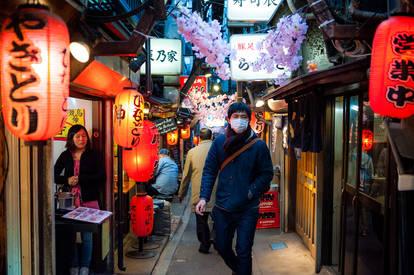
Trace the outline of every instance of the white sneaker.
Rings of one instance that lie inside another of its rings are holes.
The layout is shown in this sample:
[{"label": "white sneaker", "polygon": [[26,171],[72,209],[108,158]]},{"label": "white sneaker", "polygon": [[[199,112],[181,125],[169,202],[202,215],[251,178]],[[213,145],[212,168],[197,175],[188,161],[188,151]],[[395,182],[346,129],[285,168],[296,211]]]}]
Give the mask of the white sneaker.
[{"label": "white sneaker", "polygon": [[79,275],[79,267],[71,267],[70,270],[70,275]]},{"label": "white sneaker", "polygon": [[79,275],[89,275],[89,268],[87,267],[82,267],[80,270]]}]

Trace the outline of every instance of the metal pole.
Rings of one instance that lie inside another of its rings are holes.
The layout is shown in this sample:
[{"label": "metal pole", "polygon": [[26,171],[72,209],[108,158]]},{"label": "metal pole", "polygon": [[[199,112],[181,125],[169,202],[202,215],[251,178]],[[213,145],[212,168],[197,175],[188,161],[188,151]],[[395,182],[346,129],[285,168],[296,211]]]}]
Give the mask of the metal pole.
[{"label": "metal pole", "polygon": [[242,82],[238,81],[237,82],[236,97],[236,101],[238,102],[242,102],[243,97],[242,92]]},{"label": "metal pole", "polygon": [[123,173],[122,162],[122,147],[118,145],[118,180],[117,184],[118,194],[118,210],[117,217],[118,239],[118,267],[121,271],[125,271],[126,267],[124,266],[123,251],[123,224],[124,224],[122,207],[123,201],[123,178],[122,171]]},{"label": "metal pole", "polygon": [[150,97],[152,93],[152,88],[151,69],[151,50],[150,41],[149,37],[146,41],[146,46],[145,44],[146,50],[146,97]]}]

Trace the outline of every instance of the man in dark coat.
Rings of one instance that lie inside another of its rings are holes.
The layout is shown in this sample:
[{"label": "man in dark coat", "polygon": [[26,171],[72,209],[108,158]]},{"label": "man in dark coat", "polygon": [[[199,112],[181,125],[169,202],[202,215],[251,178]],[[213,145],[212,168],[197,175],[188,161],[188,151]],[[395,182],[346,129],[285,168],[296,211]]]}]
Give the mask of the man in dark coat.
[{"label": "man in dark coat", "polygon": [[[255,231],[259,215],[260,196],[268,190],[273,176],[273,168],[269,150],[264,141],[260,140],[250,127],[251,111],[247,105],[242,103],[234,103],[229,107],[227,117],[228,125],[225,135],[218,136],[214,141],[209,151],[204,167],[200,192],[200,200],[196,207],[197,214],[202,215],[206,204],[210,198],[217,175],[218,177],[215,204],[213,211],[216,229],[216,248],[227,265],[232,269],[233,273],[240,275],[252,273],[252,249]],[[255,139],[258,140],[221,168],[222,164],[235,153]],[[236,254],[232,247],[232,243],[236,230],[237,234]]]}]

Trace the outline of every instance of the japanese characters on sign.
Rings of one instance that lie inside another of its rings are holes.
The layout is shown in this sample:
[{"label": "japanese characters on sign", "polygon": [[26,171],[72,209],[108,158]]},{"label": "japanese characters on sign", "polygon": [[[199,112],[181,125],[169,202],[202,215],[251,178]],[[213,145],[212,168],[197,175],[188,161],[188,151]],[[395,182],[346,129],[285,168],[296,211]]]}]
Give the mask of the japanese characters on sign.
[{"label": "japanese characters on sign", "polygon": [[395,16],[385,21],[378,27],[374,38],[371,62],[370,87],[369,91],[371,108],[377,113],[384,116],[389,116],[398,118],[402,118],[410,116],[414,113],[414,18],[406,16]]},{"label": "japanese characters on sign", "polygon": [[[192,93],[197,92],[206,93],[207,91],[207,78],[203,76],[198,76],[189,90],[188,93]],[[180,83],[180,90],[182,89],[188,78],[187,76],[183,76],[185,77],[180,77],[179,81]]]},{"label": "japanese characters on sign", "polygon": [[266,34],[246,34],[242,35],[231,35],[230,40],[231,49],[236,51],[236,56],[234,59],[230,59],[231,76],[232,80],[236,81],[249,80],[272,80],[278,78],[286,69],[280,65],[280,69],[269,73],[265,70],[262,70],[255,72],[252,66],[248,63],[255,61],[261,52],[267,51],[264,49],[258,49],[257,44],[265,38]]},{"label": "japanese characters on sign", "polygon": [[45,8],[21,8],[19,11],[6,20],[3,24],[0,41],[1,67],[1,90],[5,123],[8,128],[14,135],[27,141],[32,140],[46,140],[56,135],[64,126],[67,114],[67,101],[69,94],[69,34],[65,23],[57,16],[52,14]]},{"label": "japanese characters on sign", "polygon": [[85,109],[69,109],[68,111],[68,115],[64,126],[60,132],[52,139],[56,140],[59,140],[66,141],[67,135],[69,130],[73,125],[78,124],[84,126],[85,126]]},{"label": "japanese characters on sign", "polygon": [[262,22],[267,23],[273,16],[282,1],[280,0],[229,0],[228,2],[227,17],[229,21],[234,22]]},{"label": "japanese characters on sign", "polygon": [[[154,39],[150,39],[150,48],[151,70],[151,74],[158,75],[180,75],[182,72],[182,43],[180,39],[160,39],[156,38]],[[141,74],[145,74],[146,70],[145,65],[141,65]]]}]

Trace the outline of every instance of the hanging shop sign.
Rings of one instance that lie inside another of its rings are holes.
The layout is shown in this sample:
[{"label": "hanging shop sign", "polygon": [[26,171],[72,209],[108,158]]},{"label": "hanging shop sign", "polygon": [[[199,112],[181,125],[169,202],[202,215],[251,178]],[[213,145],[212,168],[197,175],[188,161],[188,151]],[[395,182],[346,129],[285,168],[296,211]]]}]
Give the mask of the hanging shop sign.
[{"label": "hanging shop sign", "polygon": [[158,130],[152,122],[145,120],[143,126],[142,132],[140,136],[139,144],[130,150],[123,150],[123,164],[124,170],[127,172],[128,176],[137,182],[146,182],[152,178],[153,178],[158,166],[158,151],[159,137]]},{"label": "hanging shop sign", "polygon": [[50,13],[47,7],[38,5],[20,6],[19,11],[3,22],[0,40],[1,93],[3,106],[3,114],[6,126],[14,135],[26,141],[39,140],[46,140],[58,134],[64,126],[67,115],[67,101],[69,94],[69,38],[68,30],[63,20],[57,16]]},{"label": "hanging shop sign", "polygon": [[241,35],[232,35],[230,38],[230,44],[232,51],[236,52],[235,58],[230,59],[231,76],[232,80],[236,81],[253,80],[272,80],[276,79],[284,74],[291,74],[283,67],[278,65],[278,70],[273,71],[272,73],[268,73],[266,70],[262,69],[256,72],[251,64],[251,63],[257,60],[261,53],[266,51],[265,47],[262,49],[257,48],[258,43],[264,40],[266,34],[245,34]]},{"label": "hanging shop sign", "polygon": [[131,148],[138,145],[144,121],[144,97],[134,88],[124,88],[124,90],[116,96],[114,105],[113,106],[113,116],[114,138],[116,143],[120,146],[127,148]]},{"label": "hanging shop sign", "polygon": [[[188,93],[196,93],[198,92],[203,93],[207,93],[207,78],[203,76],[200,76],[196,78],[193,84],[189,90]],[[184,76],[179,78],[180,86],[180,90],[182,89],[188,78],[188,76]]]},{"label": "hanging shop sign", "polygon": [[398,118],[404,118],[414,114],[414,17],[402,16],[396,16],[390,18],[379,25],[375,33],[372,50],[369,93],[370,106],[374,112],[383,116],[388,116]]},{"label": "hanging shop sign", "polygon": [[139,237],[145,237],[152,233],[153,227],[153,223],[154,217],[153,212],[153,201],[151,196],[145,195],[135,195],[131,200],[131,224],[132,230],[135,235]]},{"label": "hanging shop sign", "polygon": [[62,129],[53,139],[56,140],[66,141],[67,135],[69,130],[73,125],[78,124],[84,126],[85,126],[85,109],[69,109],[68,111],[68,115],[64,126]]},{"label": "hanging shop sign", "polygon": [[157,128],[160,135],[163,135],[169,132],[177,130],[177,126],[174,118],[166,118],[164,119],[160,119],[153,121],[153,122]]},{"label": "hanging shop sign", "polygon": [[[179,39],[162,39],[155,38],[150,40],[151,75],[180,75],[182,72],[182,41]],[[141,75],[146,73],[145,63],[141,67]]]},{"label": "hanging shop sign", "polygon": [[248,22],[255,22],[268,23],[278,8],[282,1],[283,0],[234,0],[232,1],[227,1],[228,5],[227,12],[227,17],[229,21],[234,22],[241,22],[239,23]]}]

